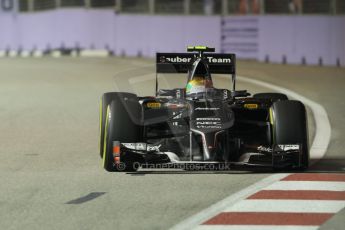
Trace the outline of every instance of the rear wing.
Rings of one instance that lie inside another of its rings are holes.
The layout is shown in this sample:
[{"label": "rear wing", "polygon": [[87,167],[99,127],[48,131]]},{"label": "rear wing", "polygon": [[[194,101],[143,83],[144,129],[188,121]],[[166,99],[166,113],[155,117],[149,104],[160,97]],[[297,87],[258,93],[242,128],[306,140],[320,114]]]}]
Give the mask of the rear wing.
[{"label": "rear wing", "polygon": [[[193,63],[197,59],[197,54],[189,53],[156,53],[156,73],[187,73],[190,69]],[[204,60],[208,63],[210,73],[219,74],[235,74],[236,72],[235,65],[236,67],[236,58],[235,54],[224,54],[204,53],[203,56]]]}]

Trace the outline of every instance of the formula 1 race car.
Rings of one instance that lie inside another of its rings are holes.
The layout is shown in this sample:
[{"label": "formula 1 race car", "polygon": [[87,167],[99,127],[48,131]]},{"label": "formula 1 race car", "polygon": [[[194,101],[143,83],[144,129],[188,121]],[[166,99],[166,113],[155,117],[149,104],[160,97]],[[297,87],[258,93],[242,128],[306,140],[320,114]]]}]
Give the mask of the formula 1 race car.
[{"label": "formula 1 race car", "polygon": [[[104,168],[108,171],[135,171],[139,168],[180,168],[190,170],[206,169],[223,170],[236,168],[244,166],[255,167],[261,166],[276,169],[295,169],[302,170],[307,168],[309,163],[308,133],[306,111],[305,106],[299,101],[289,100],[287,96],[280,93],[260,93],[252,96],[245,90],[235,91],[236,71],[236,54],[216,54],[214,48],[202,46],[196,46],[187,48],[188,53],[156,53],[156,97],[139,97],[133,93],[121,92],[108,92],[103,95],[100,106],[100,154],[103,159]],[[158,74],[186,74],[187,84],[184,88],[166,89],[158,89]],[[217,74],[231,75],[232,83],[232,89],[214,88],[212,76]]]}]

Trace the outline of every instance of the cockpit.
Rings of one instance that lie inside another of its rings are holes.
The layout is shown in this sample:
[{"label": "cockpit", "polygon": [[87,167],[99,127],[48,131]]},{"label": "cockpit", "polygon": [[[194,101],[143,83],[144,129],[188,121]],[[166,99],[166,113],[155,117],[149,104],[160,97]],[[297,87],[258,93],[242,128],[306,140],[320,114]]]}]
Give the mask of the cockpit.
[{"label": "cockpit", "polygon": [[210,91],[214,88],[212,78],[207,65],[205,64],[203,60],[197,60],[192,66],[191,71],[190,69],[186,88],[186,97],[193,98],[198,98],[205,97],[206,93]]}]

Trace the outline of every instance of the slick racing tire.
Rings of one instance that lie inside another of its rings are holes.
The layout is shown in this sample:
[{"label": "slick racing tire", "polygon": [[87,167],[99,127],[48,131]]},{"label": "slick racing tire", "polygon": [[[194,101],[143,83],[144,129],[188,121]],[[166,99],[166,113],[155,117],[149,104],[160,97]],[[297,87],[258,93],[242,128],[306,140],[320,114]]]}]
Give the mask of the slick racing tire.
[{"label": "slick racing tire", "polygon": [[114,164],[113,149],[113,141],[118,141],[121,143],[134,143],[140,141],[141,132],[140,129],[141,112],[140,105],[136,96],[130,95],[118,94],[107,107],[105,119],[104,133],[103,152],[103,164],[104,168],[108,171],[136,171],[138,167],[137,160],[135,157],[129,156],[125,157],[121,156],[121,162],[118,166]]},{"label": "slick racing tire", "polygon": [[278,101],[283,101],[288,100],[288,98],[285,94],[279,93],[257,93],[259,94],[254,94],[253,97],[259,99],[270,99],[273,101],[271,102]]},{"label": "slick racing tire", "polygon": [[300,163],[299,170],[304,170],[308,168],[309,164],[308,132],[306,110],[304,105],[299,101],[289,100],[284,101],[278,101],[273,104],[271,108],[270,115],[270,121],[272,125],[273,141],[273,145],[284,144],[301,144],[302,151],[301,152],[301,159]]},{"label": "slick racing tire", "polygon": [[106,116],[106,111],[109,104],[114,100],[116,100],[120,98],[129,98],[135,100],[137,99],[137,96],[135,94],[122,92],[107,92],[109,93],[104,93],[101,99],[100,104],[100,110],[99,115],[100,113],[99,131],[100,135],[99,142],[100,153],[101,159],[103,156],[103,151],[104,135],[104,131]]}]

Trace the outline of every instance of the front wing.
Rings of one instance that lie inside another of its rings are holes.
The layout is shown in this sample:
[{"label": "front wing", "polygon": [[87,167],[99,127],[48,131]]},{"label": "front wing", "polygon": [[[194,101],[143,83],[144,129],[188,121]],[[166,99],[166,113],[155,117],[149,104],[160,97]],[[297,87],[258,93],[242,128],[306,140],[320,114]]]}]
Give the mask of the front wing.
[{"label": "front wing", "polygon": [[157,169],[175,169],[198,170],[228,170],[244,168],[256,168],[260,167],[267,168],[283,169],[288,168],[300,168],[302,163],[302,145],[278,145],[271,147],[259,146],[256,152],[249,152],[241,155],[238,161],[230,161],[226,162],[216,161],[197,161],[193,160],[185,161],[180,160],[177,154],[172,152],[163,152],[159,151],[160,145],[153,145],[145,143],[123,143],[115,142],[113,143],[120,146],[120,160],[116,163],[125,162],[135,163],[137,167]]}]

